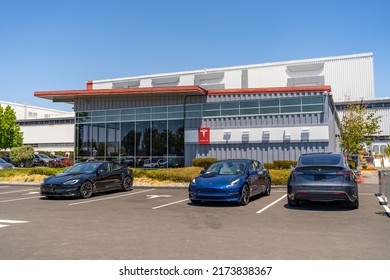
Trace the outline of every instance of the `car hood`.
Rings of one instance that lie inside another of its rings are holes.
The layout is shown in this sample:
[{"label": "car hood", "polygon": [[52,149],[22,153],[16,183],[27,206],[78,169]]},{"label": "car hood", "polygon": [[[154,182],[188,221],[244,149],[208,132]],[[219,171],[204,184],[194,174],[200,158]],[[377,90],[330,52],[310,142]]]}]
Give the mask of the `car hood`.
[{"label": "car hood", "polygon": [[242,175],[214,175],[206,174],[208,175],[203,175],[196,178],[197,185],[203,186],[214,187],[223,187],[238,179],[240,179],[244,180],[244,176]]},{"label": "car hood", "polygon": [[60,173],[46,178],[44,181],[45,184],[60,184],[72,179],[79,179],[89,175],[91,174],[85,173]]}]

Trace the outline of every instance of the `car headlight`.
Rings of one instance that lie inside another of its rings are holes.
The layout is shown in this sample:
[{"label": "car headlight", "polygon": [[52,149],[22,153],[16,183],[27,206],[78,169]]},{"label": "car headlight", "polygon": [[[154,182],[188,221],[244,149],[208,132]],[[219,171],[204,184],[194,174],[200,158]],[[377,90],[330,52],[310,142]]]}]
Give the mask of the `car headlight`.
[{"label": "car headlight", "polygon": [[0,166],[0,170],[4,169],[3,168],[3,166]]},{"label": "car headlight", "polygon": [[231,183],[226,186],[229,187],[237,186],[240,180],[238,179],[231,182]]},{"label": "car headlight", "polygon": [[67,181],[62,184],[66,185],[72,185],[77,183],[81,180],[79,179],[74,179]]},{"label": "car headlight", "polygon": [[193,185],[197,185],[196,179],[194,179],[196,178],[192,179],[191,184]]}]

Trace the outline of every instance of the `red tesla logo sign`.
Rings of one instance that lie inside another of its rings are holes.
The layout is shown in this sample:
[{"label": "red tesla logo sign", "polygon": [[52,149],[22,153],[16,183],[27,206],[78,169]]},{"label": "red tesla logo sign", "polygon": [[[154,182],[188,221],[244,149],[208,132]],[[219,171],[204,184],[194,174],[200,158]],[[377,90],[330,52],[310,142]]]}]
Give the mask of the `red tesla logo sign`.
[{"label": "red tesla logo sign", "polygon": [[208,127],[202,127],[198,129],[198,144],[210,144],[210,128]]}]

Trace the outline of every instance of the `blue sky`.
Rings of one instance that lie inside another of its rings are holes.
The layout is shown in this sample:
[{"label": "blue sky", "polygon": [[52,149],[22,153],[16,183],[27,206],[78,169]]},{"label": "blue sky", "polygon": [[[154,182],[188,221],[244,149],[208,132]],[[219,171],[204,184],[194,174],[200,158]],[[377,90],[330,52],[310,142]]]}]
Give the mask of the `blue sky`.
[{"label": "blue sky", "polygon": [[71,111],[71,104],[57,103],[34,97],[34,91],[77,89],[85,89],[85,81],[141,75],[291,60],[374,52],[374,57],[376,97],[390,97],[390,0],[321,1],[243,0],[238,1],[206,0],[189,1],[167,0],[161,1],[89,0],[44,1],[0,0],[0,100]]}]

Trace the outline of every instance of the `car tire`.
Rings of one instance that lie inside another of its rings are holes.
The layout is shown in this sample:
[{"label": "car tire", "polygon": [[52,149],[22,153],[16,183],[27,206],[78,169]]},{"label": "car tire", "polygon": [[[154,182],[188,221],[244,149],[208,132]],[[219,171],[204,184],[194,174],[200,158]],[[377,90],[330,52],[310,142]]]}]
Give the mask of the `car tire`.
[{"label": "car tire", "polygon": [[269,178],[266,180],[266,188],[263,194],[265,195],[263,196],[269,196],[271,193],[271,182]]},{"label": "car tire", "polygon": [[127,176],[123,179],[122,184],[122,189],[125,191],[129,191],[133,189],[133,181],[130,176]]},{"label": "car tire", "polygon": [[356,200],[352,202],[350,200],[348,203],[348,207],[352,209],[358,209],[359,207],[359,199],[357,198]]},{"label": "car tire", "polygon": [[85,181],[80,187],[80,197],[84,199],[90,198],[92,196],[93,192],[93,186],[91,182],[89,181]]},{"label": "car tire", "polygon": [[248,204],[250,199],[250,190],[248,185],[246,184],[245,184],[242,189],[241,194],[240,200],[239,203],[240,205],[244,205],[243,206]]},{"label": "car tire", "polygon": [[289,208],[290,207],[295,207],[299,205],[299,201],[295,200],[291,200],[290,198],[287,198]]}]

